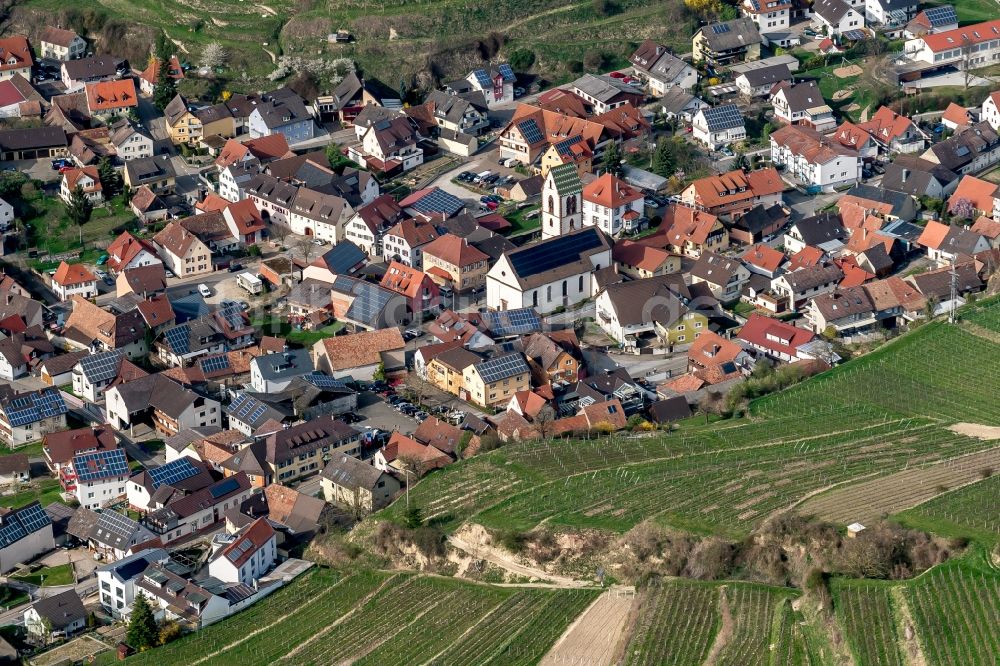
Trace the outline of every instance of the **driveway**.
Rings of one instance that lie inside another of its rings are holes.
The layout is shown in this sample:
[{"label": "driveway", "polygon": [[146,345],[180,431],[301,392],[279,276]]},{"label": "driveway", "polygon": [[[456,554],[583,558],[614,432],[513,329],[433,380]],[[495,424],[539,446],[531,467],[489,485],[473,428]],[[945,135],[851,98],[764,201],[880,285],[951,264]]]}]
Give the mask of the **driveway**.
[{"label": "driveway", "polygon": [[397,431],[407,434],[414,432],[418,425],[417,421],[398,412],[390,406],[376,394],[367,391],[359,393],[358,400],[358,413],[366,418],[353,426],[358,429],[362,429],[367,426],[390,432]]}]

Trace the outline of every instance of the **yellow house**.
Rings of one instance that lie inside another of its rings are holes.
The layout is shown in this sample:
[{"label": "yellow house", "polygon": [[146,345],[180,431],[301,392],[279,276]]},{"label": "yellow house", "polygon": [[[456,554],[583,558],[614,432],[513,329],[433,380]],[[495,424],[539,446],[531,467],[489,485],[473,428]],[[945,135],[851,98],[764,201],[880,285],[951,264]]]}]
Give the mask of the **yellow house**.
[{"label": "yellow house", "polygon": [[196,109],[190,106],[184,97],[178,93],[171,101],[164,110],[166,125],[171,142],[175,145],[196,143],[202,139],[214,136],[232,138],[236,136],[236,122],[227,105],[220,104]]},{"label": "yellow house", "polygon": [[212,253],[209,247],[194,234],[186,229],[178,222],[172,222],[154,236],[153,241],[161,250],[160,255],[167,267],[179,278],[209,273],[213,272],[212,259]]},{"label": "yellow house", "polygon": [[494,357],[469,366],[465,369],[463,379],[466,400],[484,407],[501,408],[509,403],[514,394],[521,390],[530,390],[530,370],[522,354],[518,352],[512,352]]},{"label": "yellow house", "polygon": [[457,347],[446,351],[433,358],[427,366],[426,375],[429,382],[439,389],[456,396],[464,397],[464,373],[465,369],[481,361],[481,357],[461,347]]},{"label": "yellow house", "polygon": [[570,139],[553,144],[543,153],[540,164],[541,176],[546,176],[551,168],[564,164],[571,163],[575,164],[578,174],[582,179],[584,174],[593,172],[593,154],[583,137],[579,135]]},{"label": "yellow house", "polygon": [[455,291],[461,292],[484,287],[489,264],[489,256],[468,243],[467,239],[461,238],[452,234],[444,234],[422,248],[423,262],[423,270],[438,284],[450,284]]},{"label": "yellow house", "polygon": [[671,344],[684,344],[692,342],[704,331],[709,330],[709,323],[707,317],[699,312],[688,312],[671,324],[665,326],[656,321],[654,325],[657,335],[663,342]]}]

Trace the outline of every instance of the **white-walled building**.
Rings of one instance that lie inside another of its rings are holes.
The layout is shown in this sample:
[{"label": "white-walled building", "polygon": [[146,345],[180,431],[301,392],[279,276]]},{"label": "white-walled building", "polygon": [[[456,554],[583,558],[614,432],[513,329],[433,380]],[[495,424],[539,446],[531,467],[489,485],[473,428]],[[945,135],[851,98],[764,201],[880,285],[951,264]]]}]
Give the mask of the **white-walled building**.
[{"label": "white-walled building", "polygon": [[313,372],[313,363],[308,349],[293,349],[285,351],[267,354],[255,357],[250,364],[251,385],[254,391],[261,393],[274,393],[285,390],[294,378]]},{"label": "white-walled building", "polygon": [[808,186],[816,186],[827,191],[861,182],[862,161],[859,153],[825,137],[812,128],[796,125],[788,125],[770,134],[771,158],[775,166],[784,166],[786,175],[792,176]]},{"label": "white-walled building", "polygon": [[636,233],[644,221],[643,212],[643,204],[644,196],[641,191],[609,173],[605,173],[585,186],[582,191],[583,207],[582,222],[584,226],[595,226],[611,236],[616,237],[624,233]]},{"label": "white-walled building", "polygon": [[699,110],[692,121],[692,137],[712,150],[716,150],[747,138],[744,119],[738,107],[732,103],[718,106]]},{"label": "white-walled building", "polygon": [[816,0],[812,7],[813,22],[819,30],[830,36],[841,35],[847,32],[862,30],[865,26],[865,18],[863,14],[863,8],[857,9],[844,0]]},{"label": "white-walled building", "polygon": [[273,567],[277,558],[276,533],[266,519],[261,517],[242,530],[233,535],[227,545],[219,550],[209,562],[209,574],[226,583],[241,583],[250,587],[255,587],[256,582]]},{"label": "white-walled building", "polygon": [[598,228],[590,227],[576,232],[542,241],[505,253],[487,273],[487,306],[495,310],[506,310],[531,307],[542,315],[561,307],[567,307],[592,297],[598,292],[594,272],[612,265],[611,244],[606,236]]},{"label": "white-walled building", "polygon": [[69,264],[62,260],[52,278],[52,287],[55,294],[65,301],[76,295],[89,299],[97,296],[97,278],[84,264]]},{"label": "white-walled building", "polygon": [[743,15],[750,18],[757,26],[760,34],[765,36],[769,33],[784,32],[789,28],[792,3],[786,0],[743,0],[740,9]]},{"label": "white-walled building", "polygon": [[544,179],[542,188],[541,235],[543,240],[576,231],[582,228],[582,184],[575,164],[566,163],[550,168]]},{"label": "white-walled building", "polygon": [[334,244],[343,239],[343,226],[354,214],[353,208],[341,197],[302,187],[298,191],[292,203],[289,218],[289,226],[292,233],[308,236]]},{"label": "white-walled building", "polygon": [[72,463],[76,479],[75,496],[81,507],[92,510],[98,509],[113,501],[125,496],[129,470],[128,463],[124,449],[111,449],[82,454],[75,456]]},{"label": "white-walled building", "polygon": [[959,69],[972,68],[980,68],[1000,61],[1000,19],[935,33],[924,35],[905,41],[904,52],[908,60],[921,62],[936,66],[951,65]]},{"label": "white-walled building", "polygon": [[169,558],[167,551],[161,548],[144,550],[114,562],[100,566],[96,570],[101,605],[116,619],[122,619],[126,610],[130,610],[135,598],[135,583],[150,564],[166,562]]},{"label": "white-walled building", "polygon": [[13,222],[14,218],[14,209],[12,205],[4,200],[0,198],[0,231],[4,231],[8,229]]},{"label": "white-walled building", "polygon": [[21,564],[30,561],[39,555],[55,548],[52,521],[37,500],[31,503],[0,516],[0,572],[6,572]]},{"label": "white-walled building", "polygon": [[981,110],[980,120],[986,122],[995,130],[1000,130],[1000,91],[994,91],[987,96],[982,105]]}]

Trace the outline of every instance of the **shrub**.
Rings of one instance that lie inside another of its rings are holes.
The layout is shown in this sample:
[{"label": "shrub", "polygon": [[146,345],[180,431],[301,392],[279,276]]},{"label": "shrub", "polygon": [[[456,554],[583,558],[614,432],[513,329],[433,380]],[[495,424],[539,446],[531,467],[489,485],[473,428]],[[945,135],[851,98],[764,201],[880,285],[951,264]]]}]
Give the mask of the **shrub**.
[{"label": "shrub", "polygon": [[534,52],[529,49],[521,48],[512,51],[508,58],[509,63],[516,72],[525,72],[529,70],[535,62],[536,57]]}]

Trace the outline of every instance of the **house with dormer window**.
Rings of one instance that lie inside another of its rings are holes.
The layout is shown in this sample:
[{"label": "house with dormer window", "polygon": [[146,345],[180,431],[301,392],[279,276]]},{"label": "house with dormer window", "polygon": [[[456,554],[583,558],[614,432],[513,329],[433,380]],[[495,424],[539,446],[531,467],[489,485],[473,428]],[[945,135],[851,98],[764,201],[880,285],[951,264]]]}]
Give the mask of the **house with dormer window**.
[{"label": "house with dormer window", "polygon": [[389,174],[412,169],[423,163],[423,151],[417,144],[420,137],[408,118],[398,117],[390,120],[383,120],[369,127],[362,137],[360,148],[352,146],[349,150],[349,156],[360,164],[376,171]]}]

